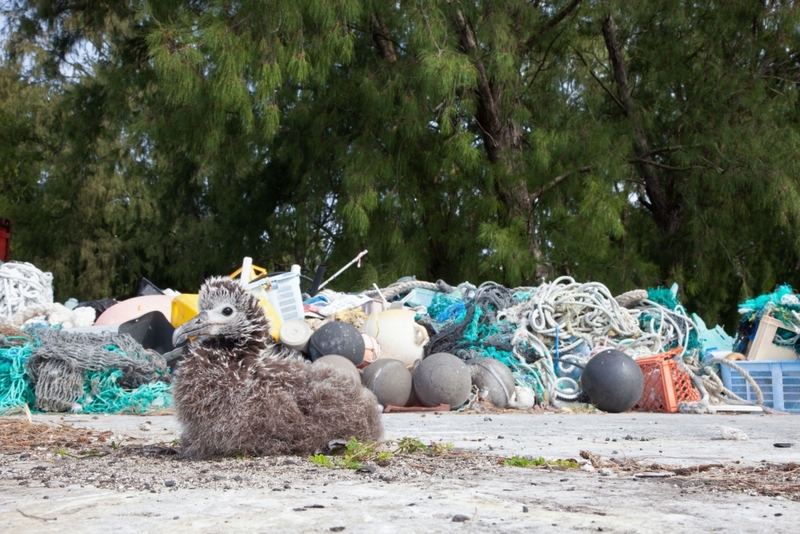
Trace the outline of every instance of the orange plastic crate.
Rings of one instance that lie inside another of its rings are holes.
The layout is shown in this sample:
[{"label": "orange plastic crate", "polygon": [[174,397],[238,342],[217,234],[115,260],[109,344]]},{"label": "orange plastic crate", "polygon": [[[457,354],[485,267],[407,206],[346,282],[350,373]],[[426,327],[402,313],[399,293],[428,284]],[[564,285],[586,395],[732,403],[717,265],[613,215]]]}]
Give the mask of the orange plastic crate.
[{"label": "orange plastic crate", "polygon": [[673,358],[681,353],[683,349],[675,349],[666,353],[638,360],[637,363],[644,374],[644,388],[642,396],[633,409],[639,411],[663,412],[674,413],[678,412],[678,402],[697,402],[702,398],[698,390],[693,387],[690,376],[679,365]]}]

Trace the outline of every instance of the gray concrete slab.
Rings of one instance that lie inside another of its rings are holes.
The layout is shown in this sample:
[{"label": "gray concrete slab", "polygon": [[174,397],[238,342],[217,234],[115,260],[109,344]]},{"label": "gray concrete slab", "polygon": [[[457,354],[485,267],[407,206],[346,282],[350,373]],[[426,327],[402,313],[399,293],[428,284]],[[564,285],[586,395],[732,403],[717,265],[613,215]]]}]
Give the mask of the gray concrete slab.
[{"label": "gray concrete slab", "polygon": [[[792,415],[741,414],[725,415],[642,413],[607,414],[589,413],[558,413],[548,412],[537,414],[506,413],[492,414],[462,414],[450,412],[385,413],[385,439],[394,440],[412,436],[424,442],[450,442],[459,448],[508,456],[540,456],[550,459],[576,457],[583,448],[605,456],[615,455],[645,461],[661,462],[681,466],[723,461],[756,464],[762,461],[779,462],[800,461],[800,417]],[[131,437],[150,442],[168,442],[179,438],[178,424],[173,416],[67,415],[36,415],[37,420],[64,423],[97,430],[112,430],[119,440]],[[738,428],[749,437],[744,441],[722,440],[721,427]],[[795,443],[793,448],[776,448],[774,443]]]},{"label": "gray concrete slab", "polygon": [[[106,470],[139,468],[152,471],[152,480],[177,479],[175,486],[158,485],[152,489],[101,489],[86,483],[20,483],[8,474],[38,467],[13,458],[5,462],[0,473],[0,531],[49,532],[191,532],[330,532],[344,526],[343,532],[517,532],[530,531],[679,532],[716,531],[737,532],[796,532],[800,517],[800,503],[780,498],[695,488],[660,479],[638,479],[572,470],[567,472],[504,467],[497,462],[416,471],[398,482],[352,472],[294,465],[292,483],[277,487],[287,472],[280,464],[255,464],[263,472],[263,485],[241,463],[189,462],[179,459],[139,459],[137,465],[114,459],[101,464]],[[800,417],[783,415],[558,414],[468,414],[430,413],[385,414],[386,439],[413,437],[425,442],[452,442],[456,448],[497,456],[532,455],[551,459],[576,458],[582,449],[604,456],[681,465],[697,465],[715,462],[740,465],[800,461]],[[137,416],[37,415],[36,420],[61,422],[98,430],[111,430],[122,443],[167,443],[179,436],[174,416]],[[226,477],[253,478],[254,483],[241,488],[226,478],[216,489],[192,482],[213,473],[215,468]],[[720,426],[736,427],[750,436],[746,441],[720,440]],[[90,460],[48,460],[44,455],[38,462],[62,470]],[[470,518],[464,522],[452,521],[458,513]],[[777,449],[773,443],[788,443],[794,447]]]}]

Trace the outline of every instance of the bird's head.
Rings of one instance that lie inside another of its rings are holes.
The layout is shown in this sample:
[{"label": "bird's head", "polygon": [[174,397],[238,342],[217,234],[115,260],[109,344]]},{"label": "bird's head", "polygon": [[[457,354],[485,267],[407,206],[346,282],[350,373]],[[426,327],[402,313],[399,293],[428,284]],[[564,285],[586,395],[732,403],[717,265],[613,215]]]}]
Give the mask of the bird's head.
[{"label": "bird's head", "polygon": [[222,277],[213,277],[206,280],[199,292],[198,304],[199,312],[197,316],[176,328],[173,335],[173,344],[177,345],[190,338],[196,338],[201,341],[207,340],[230,346],[240,346],[254,344],[265,344],[268,337],[268,322],[256,296],[246,290],[238,280]]}]

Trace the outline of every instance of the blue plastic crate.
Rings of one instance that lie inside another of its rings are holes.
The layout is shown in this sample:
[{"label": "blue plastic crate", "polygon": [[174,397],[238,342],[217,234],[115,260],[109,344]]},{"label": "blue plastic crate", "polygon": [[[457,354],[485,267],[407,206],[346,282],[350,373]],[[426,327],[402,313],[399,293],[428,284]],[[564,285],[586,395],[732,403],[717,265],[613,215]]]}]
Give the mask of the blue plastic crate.
[{"label": "blue plastic crate", "polygon": [[[734,362],[743,368],[755,381],[762,391],[765,405],[775,409],[795,413],[800,413],[800,361],[738,361]],[[742,398],[753,402],[757,401],[756,393],[744,377],[737,371],[726,365],[722,364],[721,369],[722,380],[726,388]]]}]

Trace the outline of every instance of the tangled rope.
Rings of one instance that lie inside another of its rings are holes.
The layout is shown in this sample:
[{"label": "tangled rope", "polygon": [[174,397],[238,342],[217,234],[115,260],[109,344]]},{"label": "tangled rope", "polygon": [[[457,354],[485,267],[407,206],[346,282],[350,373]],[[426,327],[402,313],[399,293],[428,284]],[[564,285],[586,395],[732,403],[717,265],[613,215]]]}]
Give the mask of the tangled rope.
[{"label": "tangled rope", "polygon": [[32,305],[53,303],[52,274],[43,272],[30,263],[22,262],[10,262],[0,264],[0,317],[9,318],[16,313]]},{"label": "tangled rope", "polygon": [[534,350],[542,359],[536,362],[546,389],[551,397],[573,400],[577,396],[572,386],[562,391],[563,386],[556,374],[552,356],[567,355],[578,363],[585,363],[599,350],[613,348],[624,351],[636,359],[664,352],[669,349],[679,347],[689,352],[693,331],[696,337],[697,327],[679,305],[673,310],[647,298],[647,292],[639,290],[614,298],[606,286],[598,282],[578,283],[570,277],[562,277],[533,289],[525,301],[498,313],[498,319],[506,319],[517,326],[512,343],[517,358],[525,357],[517,349]]},{"label": "tangled rope", "polygon": [[[562,277],[537,287],[512,290],[488,281],[477,288],[467,283],[457,286],[464,299],[454,303],[434,300],[428,326],[432,334],[425,353],[449,352],[463,359],[486,356],[500,360],[511,369],[517,385],[529,387],[541,401],[558,398],[570,401],[580,397],[577,383],[570,377],[558,375],[570,372],[567,366],[557,372],[556,362],[584,364],[601,349],[612,348],[625,352],[635,359],[674,351],[679,365],[689,376],[702,397],[698,402],[684,403],[683,409],[698,411],[713,411],[713,404],[746,402],[724,388],[716,372],[708,366],[699,365],[700,345],[698,327],[679,303],[673,289],[633,290],[614,298],[605,285],[597,282],[579,283],[570,277]],[[417,287],[454,291],[441,281],[436,284],[411,281],[392,285],[382,292],[388,299]],[[755,382],[744,369],[738,369],[758,392]]]},{"label": "tangled rope", "polygon": [[632,339],[641,345],[643,335],[635,314],[619,305],[604,285],[594,282],[579,284],[569,277],[561,277],[550,283],[545,283],[532,291],[528,300],[518,305],[504,310],[498,315],[498,319],[507,319],[522,329],[517,334],[547,354],[550,350],[541,338],[555,339],[558,331],[561,338],[561,353],[571,353],[582,343],[587,343],[592,347],[609,344],[615,345],[613,338],[623,339],[627,345]]},{"label": "tangled rope", "polygon": [[[763,393],[757,383],[745,369],[732,361],[724,358],[714,358],[701,365],[686,365],[685,362],[681,362],[682,367],[690,376],[694,385],[704,397],[698,402],[679,402],[679,408],[682,413],[715,413],[715,406],[727,404],[758,406],[765,409]],[[738,372],[750,385],[755,393],[757,398],[756,402],[743,399],[724,386],[719,376],[713,369],[714,364],[726,365]]]},{"label": "tangled rope", "polygon": [[423,281],[411,280],[411,281],[395,283],[379,290],[373,289],[362,292],[362,294],[371,297],[383,296],[387,300],[401,294],[406,293],[416,288],[427,289],[435,291],[440,291],[441,289],[437,284]]}]

